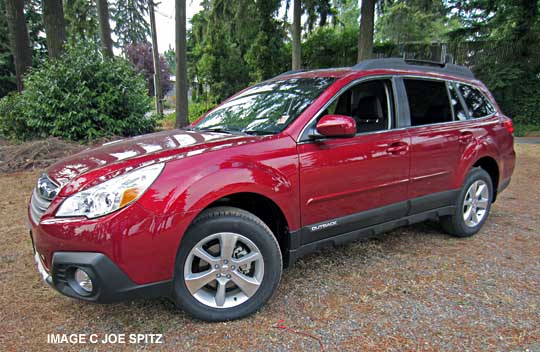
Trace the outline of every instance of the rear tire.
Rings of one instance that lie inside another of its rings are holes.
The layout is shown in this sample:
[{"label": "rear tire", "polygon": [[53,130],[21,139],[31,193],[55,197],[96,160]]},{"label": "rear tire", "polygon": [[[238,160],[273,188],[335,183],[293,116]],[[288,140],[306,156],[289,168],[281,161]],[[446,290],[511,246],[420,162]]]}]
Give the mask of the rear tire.
[{"label": "rear tire", "polygon": [[256,216],[244,210],[232,207],[218,207],[205,210],[196,218],[184,236],[177,254],[174,279],[174,296],[177,306],[196,318],[207,321],[221,321],[237,319],[251,314],[258,310],[271,298],[279,283],[282,272],[282,256],[277,240],[266,224]]},{"label": "rear tire", "polygon": [[444,231],[454,236],[461,237],[469,237],[477,233],[481,228],[487,219],[489,214],[493,198],[493,184],[490,176],[486,171],[481,168],[475,167],[469,172],[466,178],[462,189],[458,197],[454,214],[440,218],[441,225]]}]

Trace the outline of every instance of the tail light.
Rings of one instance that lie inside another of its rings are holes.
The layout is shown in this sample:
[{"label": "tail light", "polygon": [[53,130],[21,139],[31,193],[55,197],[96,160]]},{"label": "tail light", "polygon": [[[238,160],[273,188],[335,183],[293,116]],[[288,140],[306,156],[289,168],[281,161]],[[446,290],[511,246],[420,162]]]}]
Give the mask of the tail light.
[{"label": "tail light", "polygon": [[510,134],[513,134],[514,130],[513,124],[511,119],[508,118],[503,122],[504,126]]}]

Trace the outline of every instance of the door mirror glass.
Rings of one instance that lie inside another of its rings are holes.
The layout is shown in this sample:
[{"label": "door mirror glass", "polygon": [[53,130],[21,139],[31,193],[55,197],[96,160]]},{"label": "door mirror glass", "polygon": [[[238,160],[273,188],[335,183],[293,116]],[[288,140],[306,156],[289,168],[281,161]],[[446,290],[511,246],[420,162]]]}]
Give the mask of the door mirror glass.
[{"label": "door mirror glass", "polygon": [[354,119],[348,116],[342,115],[324,115],[318,122],[316,126],[316,131],[320,134],[319,139],[320,137],[331,138],[344,138],[353,137],[356,133],[356,123]]}]

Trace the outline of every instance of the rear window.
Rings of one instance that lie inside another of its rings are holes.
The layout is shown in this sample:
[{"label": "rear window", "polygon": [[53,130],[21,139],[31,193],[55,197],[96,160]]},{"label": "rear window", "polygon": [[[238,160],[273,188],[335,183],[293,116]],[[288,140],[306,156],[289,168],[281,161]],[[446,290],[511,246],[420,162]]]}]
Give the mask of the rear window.
[{"label": "rear window", "polygon": [[487,116],[496,112],[493,106],[485,96],[476,88],[463,84],[456,84],[467,106],[471,118],[478,118]]},{"label": "rear window", "polygon": [[404,79],[405,86],[409,105],[411,121],[411,126],[418,126],[452,121],[452,110],[450,106],[450,101],[445,81],[426,80],[418,79]]}]

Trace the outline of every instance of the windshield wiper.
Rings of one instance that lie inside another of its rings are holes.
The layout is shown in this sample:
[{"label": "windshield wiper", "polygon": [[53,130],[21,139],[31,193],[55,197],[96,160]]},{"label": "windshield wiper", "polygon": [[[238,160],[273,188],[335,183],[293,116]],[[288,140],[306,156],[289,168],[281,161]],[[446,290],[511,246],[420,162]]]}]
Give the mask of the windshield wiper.
[{"label": "windshield wiper", "polygon": [[275,134],[275,132],[262,130],[245,130],[241,131],[247,134],[254,135],[271,135]]},{"label": "windshield wiper", "polygon": [[237,127],[227,127],[216,125],[217,126],[212,126],[200,128],[192,128],[193,131],[212,132],[224,133],[237,134],[262,135],[266,135],[275,134],[275,132],[262,130],[249,130],[241,129]]},{"label": "windshield wiper", "polygon": [[215,127],[195,128],[192,130],[196,131],[209,132],[228,133],[233,134],[244,133],[240,129],[228,128],[217,126]]}]

